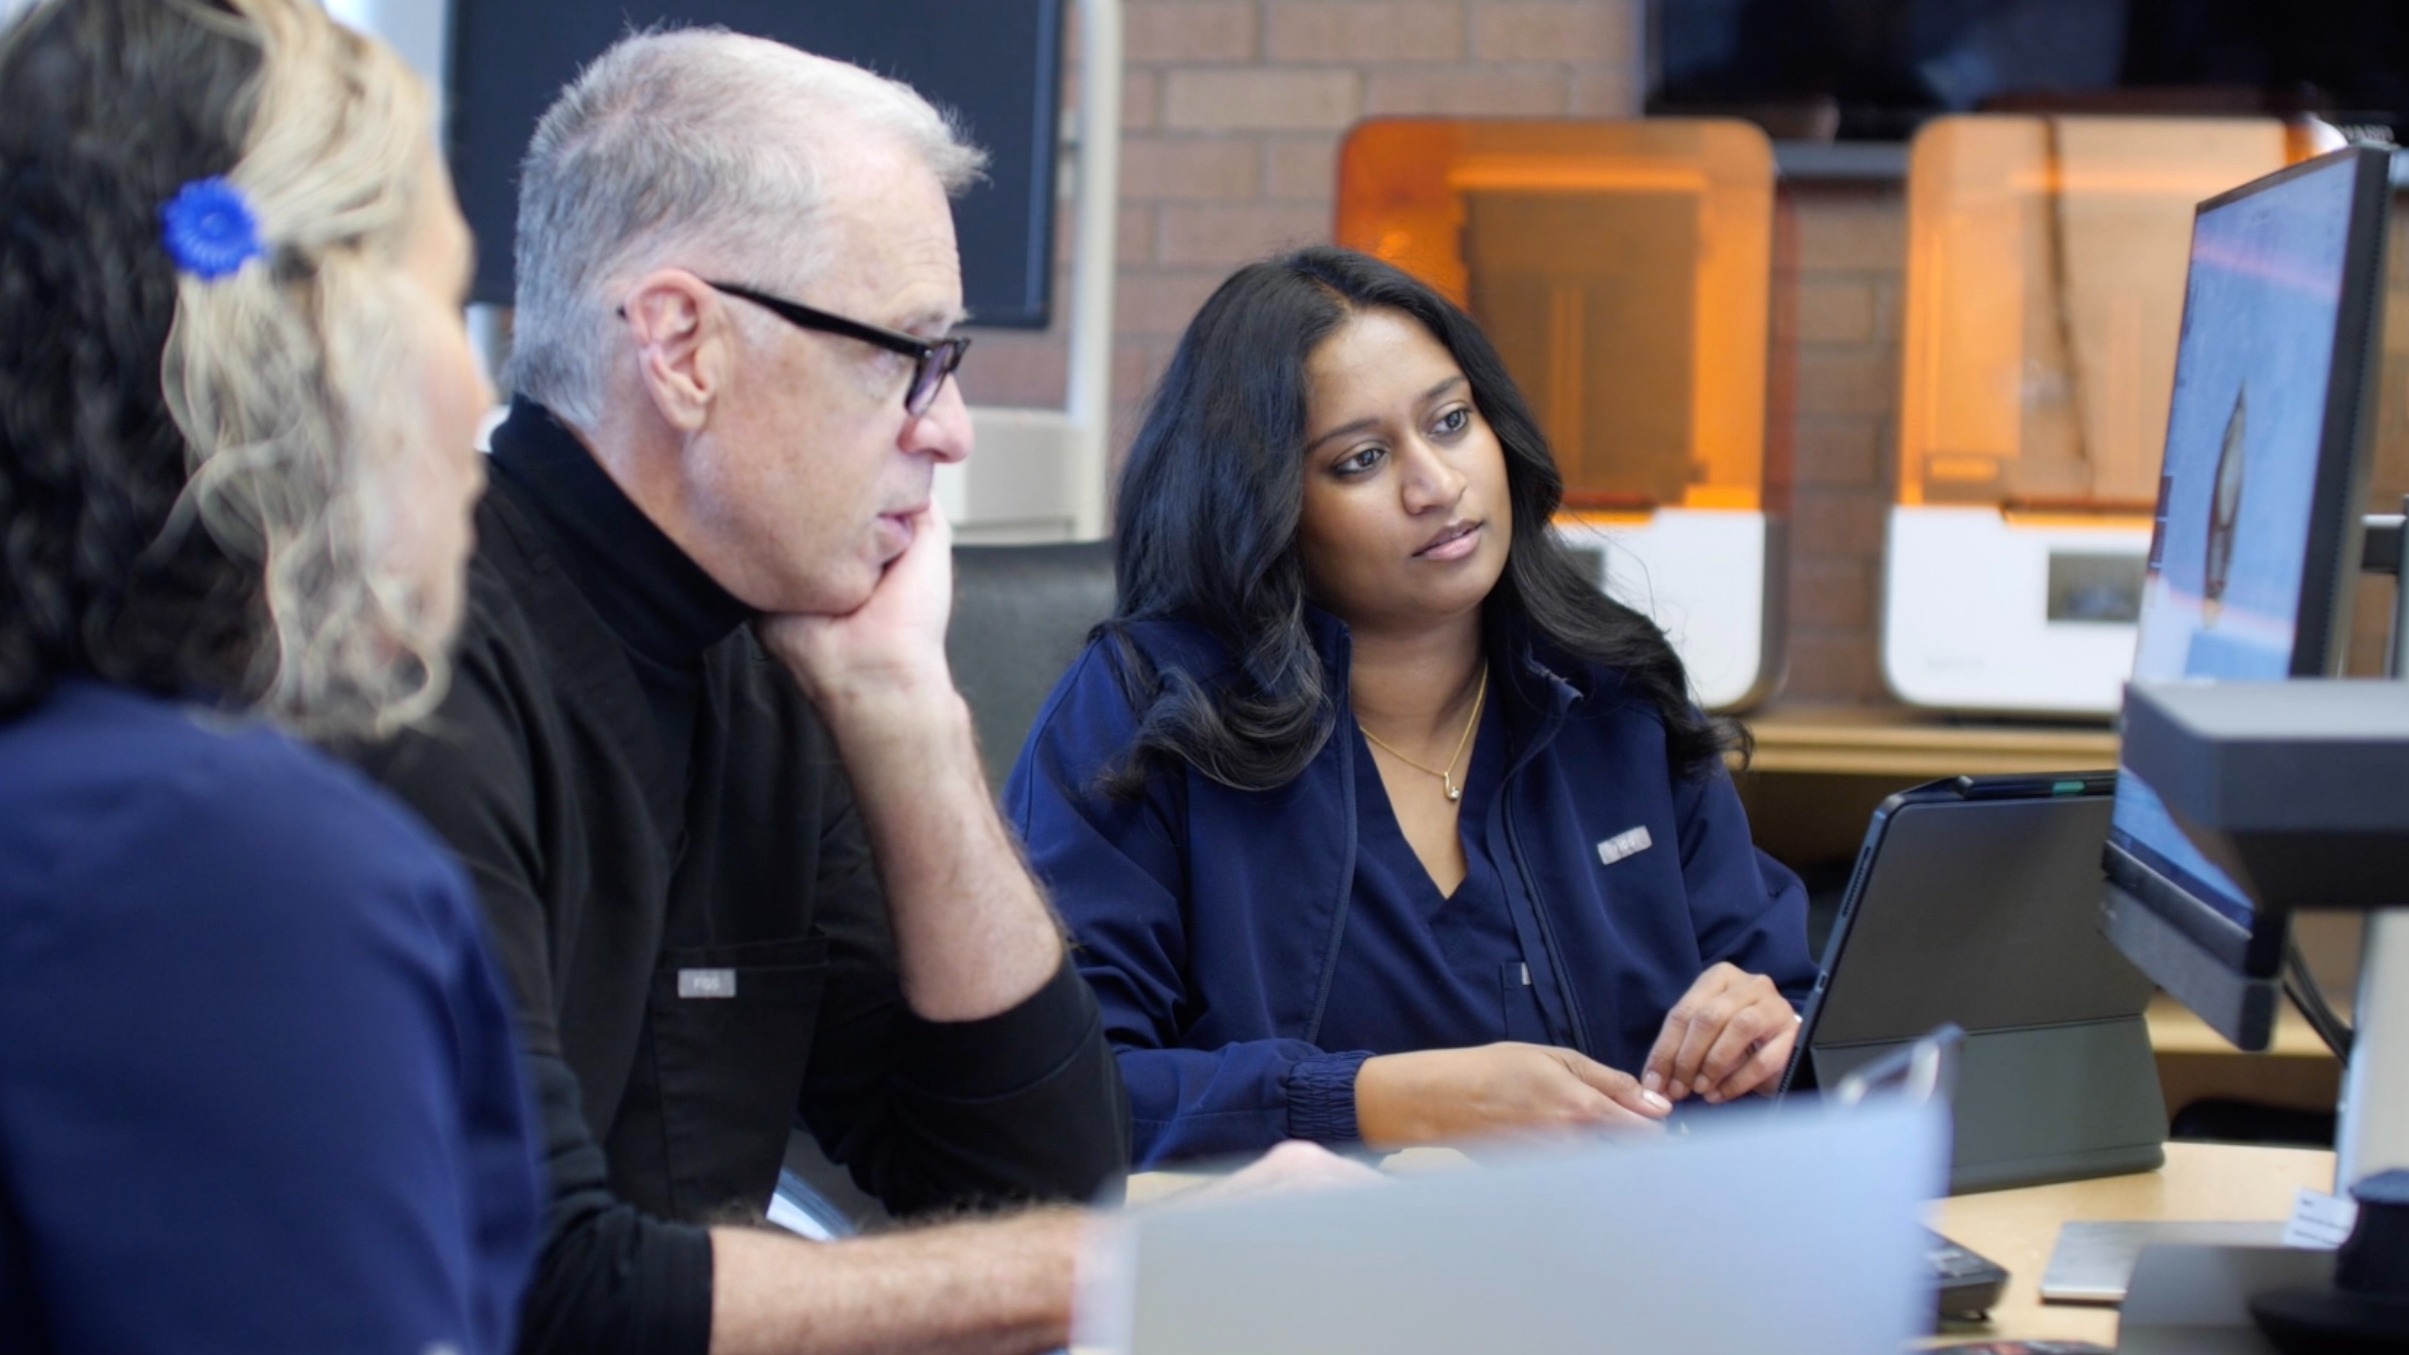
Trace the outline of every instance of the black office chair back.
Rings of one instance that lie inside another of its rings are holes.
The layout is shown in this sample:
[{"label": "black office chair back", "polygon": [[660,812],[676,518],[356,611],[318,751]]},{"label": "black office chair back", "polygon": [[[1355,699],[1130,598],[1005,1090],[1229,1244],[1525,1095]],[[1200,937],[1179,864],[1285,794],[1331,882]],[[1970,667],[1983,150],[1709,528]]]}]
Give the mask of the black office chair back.
[{"label": "black office chair back", "polygon": [[1109,541],[1060,544],[955,547],[954,556],[955,596],[946,648],[954,677],[971,709],[989,782],[999,793],[1044,700],[1080,652],[1091,629],[1112,614],[1116,601]]}]

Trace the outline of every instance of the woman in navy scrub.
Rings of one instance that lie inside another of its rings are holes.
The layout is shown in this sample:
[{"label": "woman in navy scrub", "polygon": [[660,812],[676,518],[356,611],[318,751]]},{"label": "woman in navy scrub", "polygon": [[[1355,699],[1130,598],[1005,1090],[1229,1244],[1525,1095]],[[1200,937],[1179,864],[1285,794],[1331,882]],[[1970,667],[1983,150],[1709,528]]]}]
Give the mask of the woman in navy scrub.
[{"label": "woman in navy scrub", "polygon": [[0,28],[0,1351],[506,1353],[539,1238],[539,1173],[507,1004],[467,882],[424,827],[372,784],[294,737],[371,735],[430,707],[440,691],[482,469],[472,441],[489,400],[459,317],[469,260],[425,92],[393,54],[335,26],[313,0],[48,0]]},{"label": "woman in navy scrub", "polygon": [[1183,337],[1129,458],[1118,495],[1118,610],[1048,700],[1006,789],[1006,805],[1076,939],[1081,969],[1098,992],[1130,1091],[1140,1163],[1248,1152],[1289,1137],[1380,1149],[1583,1126],[1653,1128],[1683,1098],[1725,1103],[1778,1079],[1812,978],[1799,882],[1755,849],[1722,757],[1733,736],[1694,707],[1680,661],[1648,620],[1605,597],[1550,530],[1563,483],[1529,411],[1478,327],[1429,288],[1377,259],[1315,247],[1241,270],[1208,301]]}]

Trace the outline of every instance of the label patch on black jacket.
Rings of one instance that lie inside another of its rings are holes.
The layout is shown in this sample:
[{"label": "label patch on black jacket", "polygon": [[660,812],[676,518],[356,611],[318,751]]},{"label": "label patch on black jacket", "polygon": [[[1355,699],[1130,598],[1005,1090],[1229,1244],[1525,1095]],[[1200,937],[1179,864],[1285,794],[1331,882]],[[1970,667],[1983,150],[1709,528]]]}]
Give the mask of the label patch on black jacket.
[{"label": "label patch on black jacket", "polygon": [[737,975],[733,968],[690,968],[678,970],[678,996],[683,999],[729,999],[737,996]]}]

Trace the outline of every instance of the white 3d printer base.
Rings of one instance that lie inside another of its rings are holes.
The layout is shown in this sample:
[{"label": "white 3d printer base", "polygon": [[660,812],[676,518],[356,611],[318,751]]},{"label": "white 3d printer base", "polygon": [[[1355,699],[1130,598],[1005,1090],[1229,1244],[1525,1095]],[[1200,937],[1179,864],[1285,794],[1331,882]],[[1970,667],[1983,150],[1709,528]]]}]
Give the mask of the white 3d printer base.
[{"label": "white 3d printer base", "polygon": [[1774,524],[1761,512],[1660,509],[1644,522],[1603,523],[1566,516],[1558,527],[1572,547],[1598,549],[1604,557],[1604,585],[1610,596],[1650,616],[1663,628],[1688,669],[1698,701],[1709,710],[1731,710],[1754,704],[1769,694],[1778,675],[1772,666],[1777,633],[1778,581],[1768,584]]},{"label": "white 3d printer base", "polygon": [[1891,513],[1886,554],[1882,656],[1885,679],[1903,702],[1946,710],[2107,717],[2117,712],[2132,665],[2137,629],[2131,622],[2049,621],[2050,562],[2054,554],[2147,556],[2149,530],[2117,523],[2043,526],[2011,523],[1994,507],[1895,506]]}]

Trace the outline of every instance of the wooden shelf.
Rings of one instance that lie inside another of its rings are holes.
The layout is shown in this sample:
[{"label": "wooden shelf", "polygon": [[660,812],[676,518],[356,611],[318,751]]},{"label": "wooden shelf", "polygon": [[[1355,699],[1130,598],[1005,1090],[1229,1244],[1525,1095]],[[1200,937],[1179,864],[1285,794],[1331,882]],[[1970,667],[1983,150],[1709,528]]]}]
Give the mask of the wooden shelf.
[{"label": "wooden shelf", "polygon": [[2279,1007],[2273,1043],[2266,1053],[2246,1054],[2237,1050],[2170,995],[2160,993],[2148,1011],[2148,1027],[2169,1115],[2198,1100],[2216,1098],[2313,1113],[2333,1112],[2340,1092],[2342,1066],[2288,1001]]},{"label": "wooden shelf", "polygon": [[1881,776],[1917,780],[1962,774],[2002,774],[2103,769],[2115,766],[2117,745],[2115,731],[2099,725],[1972,723],[1898,706],[1777,706],[1744,721],[1755,736],[1754,772]]},{"label": "wooden shelf", "polygon": [[1735,776],[1757,843],[1793,867],[1853,859],[1874,809],[1891,793],[1923,782],[1950,776],[2050,773],[2113,768],[2118,753],[2115,732],[2104,726],[2042,723],[1968,722],[1900,705],[1777,705],[1743,721],[1756,738],[1751,767]]}]

